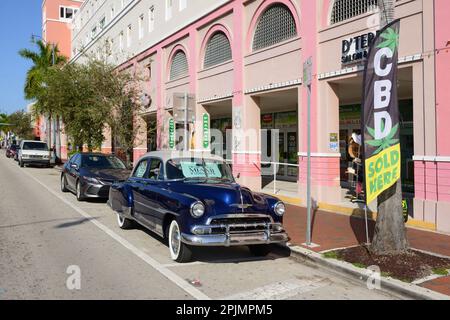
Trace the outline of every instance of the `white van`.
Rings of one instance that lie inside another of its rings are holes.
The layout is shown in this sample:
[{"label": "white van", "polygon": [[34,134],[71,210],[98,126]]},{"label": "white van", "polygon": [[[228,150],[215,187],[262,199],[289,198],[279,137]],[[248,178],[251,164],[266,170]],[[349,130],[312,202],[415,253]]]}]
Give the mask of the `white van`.
[{"label": "white van", "polygon": [[23,140],[20,144],[20,148],[18,154],[18,162],[21,168],[30,164],[50,167],[50,152],[48,146],[45,142],[27,140]]}]

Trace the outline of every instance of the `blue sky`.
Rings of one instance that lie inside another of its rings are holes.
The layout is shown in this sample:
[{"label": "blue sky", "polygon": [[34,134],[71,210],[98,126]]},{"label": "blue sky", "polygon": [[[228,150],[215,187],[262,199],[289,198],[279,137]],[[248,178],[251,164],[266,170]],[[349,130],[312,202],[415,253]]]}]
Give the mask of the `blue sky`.
[{"label": "blue sky", "polygon": [[26,73],[31,64],[18,55],[18,51],[23,48],[35,49],[31,41],[31,34],[41,35],[41,6],[42,0],[0,0],[0,38],[2,42],[0,50],[0,112],[12,113],[17,110],[24,109],[29,102],[24,99],[23,87]]}]

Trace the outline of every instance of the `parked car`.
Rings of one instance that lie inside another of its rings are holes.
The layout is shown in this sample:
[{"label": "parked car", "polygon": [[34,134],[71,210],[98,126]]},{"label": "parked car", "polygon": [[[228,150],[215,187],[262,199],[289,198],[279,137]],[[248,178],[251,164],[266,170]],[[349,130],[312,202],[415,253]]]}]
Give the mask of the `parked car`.
[{"label": "parked car", "polygon": [[41,166],[50,167],[50,158],[49,149],[47,143],[39,141],[23,140],[20,144],[17,154],[17,160],[20,167],[24,167],[26,165],[37,165]]},{"label": "parked car", "polygon": [[190,261],[193,246],[238,246],[247,245],[254,255],[265,256],[270,252],[270,244],[287,242],[289,238],[282,225],[286,205],[275,197],[255,192],[238,184],[233,177],[230,167],[222,158],[211,155],[182,154],[162,151],[149,153],[140,159],[131,176],[127,181],[113,184],[110,190],[108,204],[117,213],[117,222],[120,228],[129,229],[136,222],[168,240],[171,259],[181,263]]},{"label": "parked car", "polygon": [[99,198],[108,199],[110,186],[115,182],[125,181],[129,177],[131,172],[119,158],[114,155],[97,153],[78,153],[73,155],[67,163],[63,167],[61,178],[61,189],[64,193],[70,191],[75,193],[78,201],[82,201],[88,198]]},{"label": "parked car", "polygon": [[6,157],[9,158],[14,158],[15,155],[17,150],[17,145],[13,144],[9,146],[8,146],[6,150]]}]

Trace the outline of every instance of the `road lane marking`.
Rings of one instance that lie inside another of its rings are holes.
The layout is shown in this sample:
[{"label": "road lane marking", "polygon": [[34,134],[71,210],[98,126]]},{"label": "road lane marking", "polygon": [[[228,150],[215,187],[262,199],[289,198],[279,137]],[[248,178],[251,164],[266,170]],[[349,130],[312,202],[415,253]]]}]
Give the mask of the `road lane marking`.
[{"label": "road lane marking", "polygon": [[317,278],[308,280],[304,280],[295,278],[261,287],[257,288],[253,290],[236,294],[220,299],[221,300],[284,300],[324,287],[330,284],[328,280],[321,278]]},{"label": "road lane marking", "polygon": [[60,194],[56,192],[25,170],[21,171],[42,186],[49,192],[87,219],[101,230],[118,242],[137,256],[176,285],[193,297],[198,300],[210,300],[212,299],[199,290],[195,288],[185,280],[176,274],[136,247],[128,241],[101,223],[96,220],[86,212],[66,199]]}]

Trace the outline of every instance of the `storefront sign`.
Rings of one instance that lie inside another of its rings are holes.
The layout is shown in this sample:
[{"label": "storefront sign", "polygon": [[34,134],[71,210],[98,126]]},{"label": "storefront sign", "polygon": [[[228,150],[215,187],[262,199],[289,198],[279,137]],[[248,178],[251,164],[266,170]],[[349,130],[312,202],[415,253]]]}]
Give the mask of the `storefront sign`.
[{"label": "storefront sign", "polygon": [[330,137],[329,146],[330,150],[335,152],[339,152],[339,147],[338,134],[336,133],[330,133]]},{"label": "storefront sign", "polygon": [[170,118],[169,123],[169,147],[170,149],[174,149],[175,147],[175,122],[173,118]]},{"label": "storefront sign", "polygon": [[394,185],[401,178],[401,156],[399,135],[400,131],[397,86],[399,33],[400,23],[397,19],[381,31],[374,40],[371,47],[364,74],[364,103],[362,115],[362,124],[365,166],[365,176],[366,198],[367,203],[374,201],[380,194]]},{"label": "storefront sign", "polygon": [[359,36],[350,38],[342,41],[342,64],[349,64],[359,62],[365,59],[367,59],[369,52],[368,53],[369,48],[376,36],[376,33],[369,33]]},{"label": "storefront sign", "polygon": [[203,115],[203,146],[205,149],[209,148],[210,142],[210,127],[209,114],[205,113]]}]

